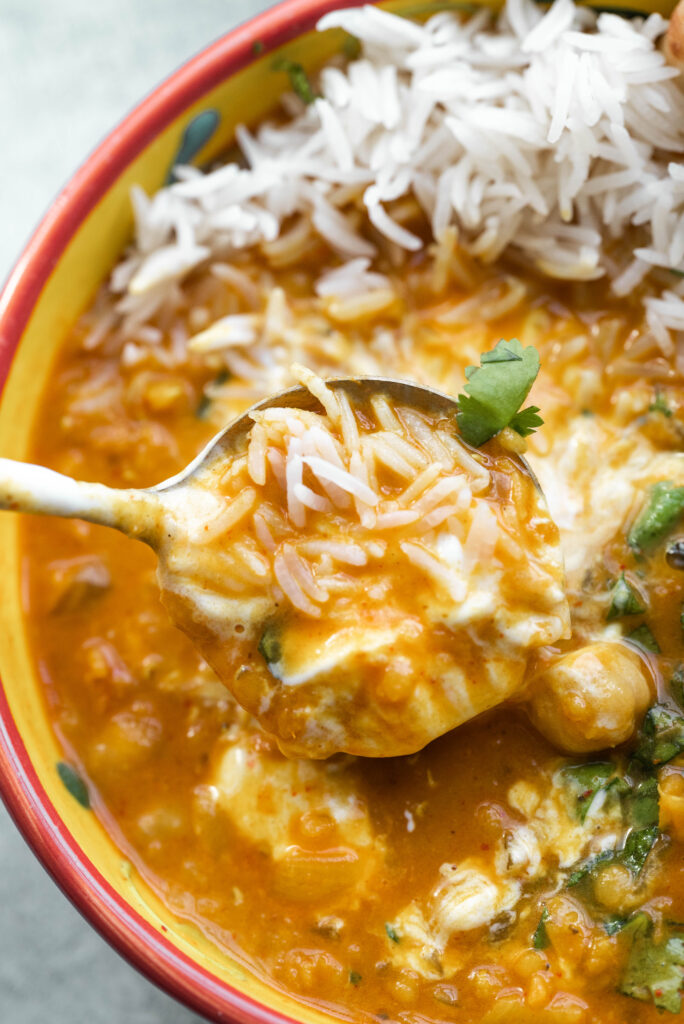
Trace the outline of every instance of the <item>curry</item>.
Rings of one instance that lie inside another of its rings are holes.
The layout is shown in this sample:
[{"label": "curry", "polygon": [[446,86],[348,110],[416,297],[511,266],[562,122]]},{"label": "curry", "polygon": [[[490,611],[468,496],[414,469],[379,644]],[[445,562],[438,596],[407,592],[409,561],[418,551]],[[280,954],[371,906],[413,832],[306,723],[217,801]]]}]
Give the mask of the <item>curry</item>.
[{"label": "curry", "polygon": [[[241,160],[212,169],[174,168],[175,182],[151,198],[135,190],[136,238],[58,354],[37,423],[32,458],[66,474],[122,487],[150,486],[178,472],[231,418],[304,376],[321,400],[320,421],[257,416],[250,446],[228,470],[205,480],[218,509],[197,560],[162,575],[163,601],[182,625],[184,586],[221,599],[229,632],[217,637],[196,623],[202,655],[172,623],[160,598],[152,553],[105,529],[79,522],[26,521],[23,533],[25,611],[51,722],[105,829],[167,906],[272,984],[342,1020],[472,1024],[625,1024],[681,1012],[684,982],[684,270],[682,95],[677,41],[681,18],[644,20],[510,0],[499,19],[439,12],[419,25],[371,8],[329,13],[319,27],[339,26],[360,37],[312,83],[292,60],[277,66],[293,83],[282,112],[256,130],[237,129]],[[460,397],[456,428],[408,418],[404,409],[335,407],[326,378],[389,375]],[[541,364],[526,410],[508,409],[505,371],[487,397],[477,384],[487,359],[522,360]],[[345,628],[365,637],[386,628],[384,660],[339,648],[327,663],[320,653]],[[528,478],[513,502],[512,454],[525,453],[549,510]],[[474,530],[473,592],[456,572]],[[478,697],[459,705],[458,671]],[[494,427],[480,437],[470,414],[478,410]],[[432,556],[440,550],[451,558],[450,575]]]},{"label": "curry", "polygon": [[[655,1007],[627,999],[624,992],[674,1008],[671,980],[661,996],[652,950],[678,939],[672,923],[684,918],[682,860],[684,781],[677,759],[681,734],[681,574],[673,548],[676,531],[644,553],[629,545],[629,534],[658,479],[680,487],[680,410],[684,397],[663,361],[629,363],[623,353],[637,314],[637,298],[618,307],[603,285],[559,285],[468,265],[468,283],[440,273],[436,257],[427,255],[389,272],[398,295],[395,308],[341,330],[332,317],[315,368],[353,365],[356,352],[377,363],[377,326],[391,331],[403,318],[406,348],[398,374],[418,365],[431,384],[456,392],[465,367],[504,335],[536,344],[543,365],[533,393],[546,425],[529,439],[528,458],[542,482],[563,540],[574,637],[559,643],[567,652],[628,637],[624,650],[657,689],[656,709],[626,745],[586,760],[564,757],[538,734],[514,702],[470,722],[408,758],[290,760],[234,701],[184,636],[171,625],[158,597],[153,554],[104,529],[81,523],[32,521],[24,533],[27,613],[50,713],[70,758],[88,781],[96,813],[151,885],[174,909],[275,983],[346,1016],[475,1020],[614,1021],[655,1019]],[[115,332],[96,350],[83,345],[91,327],[87,316],[66,344],[53,374],[33,456],[58,470],[120,486],[148,486],[182,467],[220,425],[247,405],[245,380],[194,354],[170,362],[171,335],[133,363],[125,361]],[[246,258],[239,270],[267,295],[280,295],[307,329],[322,316],[308,284],[321,250],[289,269]],[[187,284],[188,311],[209,304],[215,317],[243,302],[229,286],[198,276]],[[475,293],[480,313],[444,326],[442,318]],[[676,754],[660,766],[664,726]],[[561,649],[553,646],[545,654],[552,673]],[[639,849],[627,849],[621,837],[637,834]],[[555,717],[561,748],[567,743],[563,721]]]}]

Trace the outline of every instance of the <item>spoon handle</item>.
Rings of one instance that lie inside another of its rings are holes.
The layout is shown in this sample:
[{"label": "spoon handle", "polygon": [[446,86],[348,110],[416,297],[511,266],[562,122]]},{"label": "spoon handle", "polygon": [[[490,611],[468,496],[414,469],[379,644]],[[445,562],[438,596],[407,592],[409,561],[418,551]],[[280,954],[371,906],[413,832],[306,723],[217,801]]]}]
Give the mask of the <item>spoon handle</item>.
[{"label": "spoon handle", "polygon": [[6,459],[0,459],[0,509],[80,519],[118,529],[132,537],[151,542],[160,518],[161,500],[151,492],[143,490],[110,488],[102,484],[79,481],[44,467]]}]

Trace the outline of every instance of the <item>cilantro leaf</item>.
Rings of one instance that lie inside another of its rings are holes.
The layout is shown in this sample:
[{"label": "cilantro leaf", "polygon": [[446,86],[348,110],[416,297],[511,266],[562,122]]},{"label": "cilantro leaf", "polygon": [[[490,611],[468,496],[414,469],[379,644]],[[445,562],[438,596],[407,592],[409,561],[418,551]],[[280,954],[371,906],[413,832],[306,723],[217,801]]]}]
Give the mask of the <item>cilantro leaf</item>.
[{"label": "cilantro leaf", "polygon": [[465,394],[458,395],[459,408],[457,420],[461,436],[473,446],[481,445],[509,425],[523,436],[529,435],[541,424],[537,408],[532,407],[519,411],[539,371],[539,355],[533,346],[523,347],[516,338],[509,341],[501,340],[492,351],[482,354],[479,367],[467,367],[466,374]]},{"label": "cilantro leaf", "polygon": [[530,436],[539,426],[543,425],[543,419],[538,415],[539,411],[539,407],[533,406],[528,406],[515,415],[508,425],[523,437]]},{"label": "cilantro leaf", "polygon": [[385,931],[389,939],[394,943],[398,944],[400,941],[400,937],[394,925],[386,921],[385,926]]},{"label": "cilantro leaf", "polygon": [[639,828],[657,825],[659,820],[659,799],[657,778],[652,776],[643,780],[633,787],[630,787],[627,797],[627,809],[631,822]]},{"label": "cilantro leaf", "polygon": [[639,741],[633,756],[645,766],[650,768],[662,765],[684,751],[684,717],[678,715],[663,705],[655,704],[646,712],[639,735]]},{"label": "cilantro leaf", "polygon": [[288,74],[290,81],[291,88],[299,98],[305,105],[309,105],[315,101],[317,95],[312,86],[307,74],[302,65],[289,59],[284,57],[280,57],[275,60],[272,66],[274,71],[282,71]]},{"label": "cilantro leaf", "polygon": [[666,1010],[672,1013],[679,1013],[682,1007],[682,990],[684,986],[684,937],[679,933],[680,929],[671,927],[662,941],[655,942],[652,926],[647,930],[639,929],[633,939],[628,960],[620,984],[620,990],[623,994],[645,1002],[652,1002],[660,1010]]},{"label": "cilantro leaf", "polygon": [[684,709],[684,665],[678,664],[673,671],[672,676],[670,680],[669,687],[672,696],[677,703],[680,709]]},{"label": "cilantro leaf", "polygon": [[650,628],[647,624],[643,623],[626,635],[626,639],[630,640],[635,644],[644,650],[651,653],[660,653],[660,648]]},{"label": "cilantro leaf", "polygon": [[628,615],[639,614],[643,613],[646,609],[641,603],[638,594],[627,580],[623,571],[618,578],[612,590],[611,603],[606,617],[608,621]]},{"label": "cilantro leaf", "polygon": [[628,533],[628,544],[638,554],[648,552],[667,536],[677,523],[684,509],[684,487],[673,485],[671,481],[660,481],[651,488],[648,499]]},{"label": "cilantro leaf", "polygon": [[587,880],[595,878],[598,871],[602,865],[617,864],[626,866],[634,876],[638,877],[643,869],[647,858],[660,834],[660,830],[656,825],[645,828],[632,830],[627,837],[623,847],[619,850],[605,850],[588,860],[573,871],[566,881],[566,887],[572,888]]},{"label": "cilantro leaf", "polygon": [[550,942],[546,928],[546,923],[549,918],[549,913],[546,907],[544,907],[541,914],[538,924],[533,935],[533,947],[538,950],[544,950],[549,946]]},{"label": "cilantro leaf", "polygon": [[616,855],[616,860],[628,868],[634,876],[638,876],[643,869],[647,858],[660,834],[658,826],[650,826],[642,829],[632,830],[626,839],[623,849]]},{"label": "cilantro leaf", "polygon": [[575,765],[562,769],[561,774],[565,783],[570,785],[576,800],[575,812],[580,821],[584,822],[594,797],[599,790],[606,788],[606,784],[615,774],[615,765],[610,762],[597,762]]},{"label": "cilantro leaf", "polygon": [[662,392],[657,391],[654,401],[649,406],[649,412],[659,412],[667,418],[672,417],[672,411],[668,405],[666,400]]}]

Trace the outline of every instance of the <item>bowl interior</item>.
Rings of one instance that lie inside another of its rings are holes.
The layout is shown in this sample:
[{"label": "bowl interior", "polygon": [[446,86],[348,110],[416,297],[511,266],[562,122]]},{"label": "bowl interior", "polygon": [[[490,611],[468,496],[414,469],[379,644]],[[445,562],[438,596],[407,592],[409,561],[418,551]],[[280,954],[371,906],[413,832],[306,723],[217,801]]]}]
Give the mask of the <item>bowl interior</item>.
[{"label": "bowl interior", "polygon": [[[205,164],[230,147],[237,122],[253,124],[270,111],[287,84],[284,74],[272,70],[274,55],[281,52],[311,71],[343,48],[343,32],[314,33],[316,18],[340,3],[291,0],[214,45],[213,83],[188,73],[181,89],[178,74],[157,91],[154,110],[144,103],[112,137],[124,139],[115,152],[99,150],[65,192],[49,218],[51,230],[35,240],[14,274],[4,300],[4,315],[0,320],[0,376],[10,368],[0,407],[0,452],[7,457],[25,459],[41,394],[62,339],[93,297],[130,238],[133,223],[128,191],[135,182],[151,193],[164,184],[175,161]],[[0,760],[3,794],[26,837],[65,890],[106,936],[155,980],[214,1019],[266,1020],[287,1017],[309,1022],[330,1020],[329,1016],[262,982],[203,936],[199,929],[174,917],[115,846],[92,813],[65,788],[56,767],[65,757],[51,728],[36,666],[29,647],[22,612],[22,572],[18,517],[3,515],[0,519],[0,677]],[[472,8],[472,4],[396,0],[381,6],[419,18],[449,8]],[[668,0],[624,0],[611,8],[622,11],[671,10]],[[202,56],[189,66],[200,67]]]}]

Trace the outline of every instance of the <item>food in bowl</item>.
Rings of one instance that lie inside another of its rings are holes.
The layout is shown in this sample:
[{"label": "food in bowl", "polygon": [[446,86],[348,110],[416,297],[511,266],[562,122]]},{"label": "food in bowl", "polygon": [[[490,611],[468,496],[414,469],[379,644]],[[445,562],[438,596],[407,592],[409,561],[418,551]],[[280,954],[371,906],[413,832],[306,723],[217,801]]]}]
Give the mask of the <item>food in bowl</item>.
[{"label": "food in bowl", "polygon": [[[36,432],[35,459],[62,471],[125,486],[150,485],[181,468],[231,416],[288,384],[295,361],[324,377],[389,373],[459,394],[466,370],[504,337],[538,349],[542,368],[530,397],[546,421],[525,443],[560,533],[573,634],[541,647],[526,691],[405,758],[287,758],[269,733],[236,703],[159,604],[152,556],[121,538],[81,523],[41,522],[24,533],[28,596],[27,618],[53,721],[104,825],[168,905],[280,987],[339,1016],[470,1021],[611,1021],[655,1019],[658,1010],[680,1011],[683,973],[684,706],[682,655],[683,510],[681,331],[684,325],[680,71],[663,56],[664,19],[595,15],[562,0],[546,11],[516,0],[499,17],[439,12],[422,24],[369,8],[336,13],[322,23],[343,25],[361,44],[311,81],[287,64],[296,89],[277,118],[237,137],[243,160],[202,172],[177,167],[176,181],[150,200],[136,192],[137,239],[58,356]],[[532,714],[551,742],[534,730],[518,704],[539,691]]]},{"label": "food in bowl", "polygon": [[[244,432],[227,453],[222,447],[193,477],[186,498],[181,491],[177,519],[166,516],[158,571],[163,603],[238,701],[291,756],[322,758],[338,753],[388,757],[415,752],[439,736],[520,690],[534,652],[570,634],[558,533],[534,478],[505,445],[492,439],[485,450],[471,448],[457,435],[455,407],[443,400],[436,409],[417,407],[405,385],[396,398],[380,380],[327,383],[304,368],[294,368],[315,408],[269,405],[251,412]],[[426,405],[432,393],[417,391]]]}]

